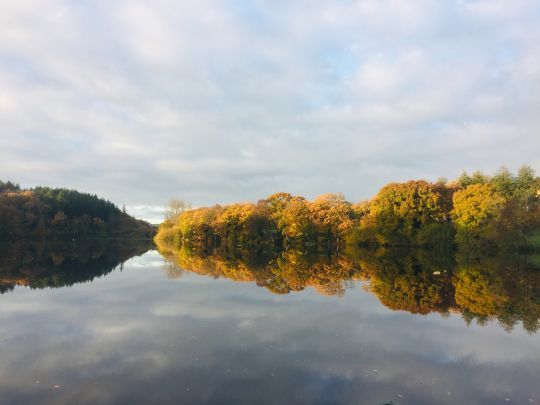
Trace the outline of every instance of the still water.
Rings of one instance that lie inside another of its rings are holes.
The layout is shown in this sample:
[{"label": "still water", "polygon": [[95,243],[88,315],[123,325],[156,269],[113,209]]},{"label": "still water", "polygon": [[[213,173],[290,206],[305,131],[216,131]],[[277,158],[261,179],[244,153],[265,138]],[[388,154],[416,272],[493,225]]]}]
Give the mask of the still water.
[{"label": "still water", "polygon": [[521,260],[517,268],[494,264],[497,260],[479,261],[467,270],[459,263],[431,267],[407,254],[389,263],[387,256],[368,259],[325,258],[302,262],[300,256],[269,258],[266,262],[192,255],[163,258],[156,250],[118,248],[113,254],[92,248],[78,253],[23,253],[0,264],[0,404],[148,403],[285,404],[477,404],[540,403],[540,336],[537,332],[540,281],[537,270]]}]

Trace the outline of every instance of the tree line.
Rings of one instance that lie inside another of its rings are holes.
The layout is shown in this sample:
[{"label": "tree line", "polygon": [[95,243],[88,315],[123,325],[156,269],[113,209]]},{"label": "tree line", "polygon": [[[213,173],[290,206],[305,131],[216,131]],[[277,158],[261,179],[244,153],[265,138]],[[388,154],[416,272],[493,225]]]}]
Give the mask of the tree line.
[{"label": "tree line", "polygon": [[303,197],[280,192],[254,203],[241,203],[189,209],[187,204],[174,201],[167,217],[157,230],[156,241],[177,246],[182,244],[211,248],[218,246],[239,247],[252,247],[263,246],[285,248],[301,246],[325,249],[347,245],[382,246],[469,246],[486,247],[517,246],[523,248],[540,248],[540,179],[530,166],[524,166],[515,175],[504,168],[491,177],[478,171],[470,175],[465,172],[455,181],[440,180],[434,183],[423,180],[387,184],[370,200],[353,203],[346,201],[342,194],[324,194],[310,201]]}]

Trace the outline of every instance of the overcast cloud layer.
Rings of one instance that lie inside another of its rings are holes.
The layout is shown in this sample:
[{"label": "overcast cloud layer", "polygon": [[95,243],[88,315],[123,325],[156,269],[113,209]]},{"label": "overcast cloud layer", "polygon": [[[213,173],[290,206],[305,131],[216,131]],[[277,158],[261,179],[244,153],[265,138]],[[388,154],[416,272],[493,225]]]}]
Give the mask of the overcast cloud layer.
[{"label": "overcast cloud layer", "polygon": [[139,211],[164,204],[175,195],[198,205],[257,199],[281,190],[313,197],[319,193],[342,191],[351,201],[371,197],[383,183],[418,178],[456,177],[464,169],[494,171],[503,164],[515,171],[524,162],[540,170],[540,1],[387,1],[291,1],[197,0],[137,2],[31,0],[0,4],[0,178],[14,180],[28,187],[37,184],[69,187],[96,193],[117,203],[138,206]]}]

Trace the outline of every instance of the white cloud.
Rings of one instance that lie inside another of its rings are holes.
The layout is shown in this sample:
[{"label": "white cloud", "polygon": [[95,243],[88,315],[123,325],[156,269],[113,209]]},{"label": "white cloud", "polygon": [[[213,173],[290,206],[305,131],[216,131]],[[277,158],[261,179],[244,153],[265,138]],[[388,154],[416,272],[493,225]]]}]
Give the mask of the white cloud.
[{"label": "white cloud", "polygon": [[463,169],[477,168],[494,170],[503,164],[513,169],[526,162],[540,170],[538,127],[540,72],[539,64],[540,6],[535,1],[497,2],[364,1],[276,2],[203,1],[109,2],[81,3],[52,0],[44,2],[3,3],[0,7],[0,146],[1,176],[29,185],[46,184],[79,188],[128,205],[161,205],[176,195],[197,205],[256,199],[282,189],[312,197],[326,191],[343,191],[352,199],[367,198],[387,181],[418,177],[455,176]]}]

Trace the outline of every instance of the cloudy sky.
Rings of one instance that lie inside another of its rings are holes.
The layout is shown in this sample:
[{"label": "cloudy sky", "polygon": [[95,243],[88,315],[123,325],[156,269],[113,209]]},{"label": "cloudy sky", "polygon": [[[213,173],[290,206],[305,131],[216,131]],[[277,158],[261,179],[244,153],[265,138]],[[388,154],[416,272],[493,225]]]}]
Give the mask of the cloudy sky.
[{"label": "cloudy sky", "polygon": [[422,1],[378,0],[293,1],[269,0],[95,1],[27,0],[0,4],[0,177],[28,185],[63,186],[96,193],[149,219],[149,208],[163,205],[172,197],[180,197],[196,205],[254,200],[280,190],[312,197],[325,192],[343,192],[353,202],[373,195],[385,182],[421,178],[456,177],[463,169],[495,172],[502,164],[515,171],[524,162],[540,170],[540,3],[535,0]]}]

